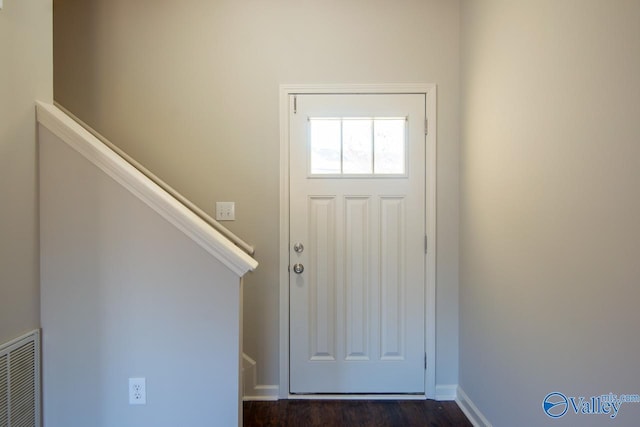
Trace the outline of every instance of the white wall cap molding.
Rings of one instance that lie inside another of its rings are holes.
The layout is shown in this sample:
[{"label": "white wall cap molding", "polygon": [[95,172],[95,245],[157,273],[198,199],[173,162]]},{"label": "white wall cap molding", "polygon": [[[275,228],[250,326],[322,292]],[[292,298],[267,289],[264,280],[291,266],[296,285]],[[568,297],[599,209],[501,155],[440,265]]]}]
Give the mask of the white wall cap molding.
[{"label": "white wall cap molding", "polygon": [[124,160],[62,111],[52,104],[37,102],[37,121],[52,132],[72,148],[125,188],[199,245],[233,272],[241,277],[258,266],[257,261],[243,251],[135,168]]}]

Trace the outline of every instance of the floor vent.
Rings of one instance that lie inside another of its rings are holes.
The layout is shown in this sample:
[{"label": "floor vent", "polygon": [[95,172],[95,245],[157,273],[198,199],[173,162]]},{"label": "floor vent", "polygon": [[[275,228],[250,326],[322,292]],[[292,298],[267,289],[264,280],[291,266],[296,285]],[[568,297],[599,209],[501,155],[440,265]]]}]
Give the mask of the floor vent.
[{"label": "floor vent", "polygon": [[1,346],[0,347],[0,427],[40,427],[40,332],[37,330]]}]

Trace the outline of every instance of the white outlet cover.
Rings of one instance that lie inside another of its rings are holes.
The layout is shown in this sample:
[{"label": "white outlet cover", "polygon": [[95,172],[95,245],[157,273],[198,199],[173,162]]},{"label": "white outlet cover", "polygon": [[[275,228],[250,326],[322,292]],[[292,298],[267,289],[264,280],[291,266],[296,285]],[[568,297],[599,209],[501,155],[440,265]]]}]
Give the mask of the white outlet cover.
[{"label": "white outlet cover", "polygon": [[129,405],[146,405],[146,378],[129,378]]}]

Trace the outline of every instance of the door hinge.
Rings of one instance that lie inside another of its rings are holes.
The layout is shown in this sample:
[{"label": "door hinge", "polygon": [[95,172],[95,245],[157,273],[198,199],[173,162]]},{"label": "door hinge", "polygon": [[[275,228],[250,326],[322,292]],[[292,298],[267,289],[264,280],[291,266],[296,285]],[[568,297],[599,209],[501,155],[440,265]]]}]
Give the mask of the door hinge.
[{"label": "door hinge", "polygon": [[424,246],[425,254],[429,253],[428,252],[428,237],[429,236],[425,235],[424,244]]},{"label": "door hinge", "polygon": [[427,370],[427,355],[425,351],[424,358],[424,369]]},{"label": "door hinge", "polygon": [[424,126],[424,134],[427,135],[428,135],[428,119],[425,119]]},{"label": "door hinge", "polygon": [[293,110],[294,114],[297,114],[297,96],[294,96],[293,99]]}]

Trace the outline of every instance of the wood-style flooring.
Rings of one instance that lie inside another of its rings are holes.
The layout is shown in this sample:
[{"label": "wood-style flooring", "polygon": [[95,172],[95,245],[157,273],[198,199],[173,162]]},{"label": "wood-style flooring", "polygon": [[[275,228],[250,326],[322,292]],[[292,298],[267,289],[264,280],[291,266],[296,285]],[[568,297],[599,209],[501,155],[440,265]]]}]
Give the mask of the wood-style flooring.
[{"label": "wood-style flooring", "polygon": [[447,426],[472,427],[472,426],[455,402],[440,402],[432,400],[412,401],[384,401],[312,400],[281,400],[274,402],[253,401],[244,403],[243,407],[244,427],[284,426],[289,427],[312,427],[316,426],[341,427],[441,427]]}]

